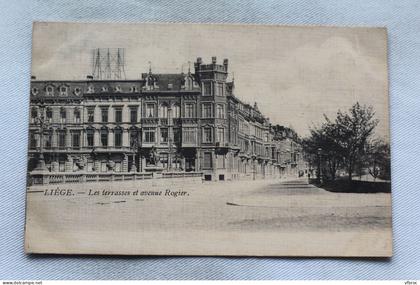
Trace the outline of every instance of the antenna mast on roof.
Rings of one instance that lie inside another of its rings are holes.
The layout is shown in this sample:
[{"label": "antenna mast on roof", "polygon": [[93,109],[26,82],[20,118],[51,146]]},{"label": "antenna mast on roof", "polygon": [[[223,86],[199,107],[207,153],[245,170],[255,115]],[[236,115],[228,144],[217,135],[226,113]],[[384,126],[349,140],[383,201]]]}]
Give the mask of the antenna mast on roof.
[{"label": "antenna mast on roof", "polygon": [[93,50],[92,57],[92,75],[94,79],[99,80],[115,80],[126,79],[125,68],[125,53],[123,48],[98,48]]}]

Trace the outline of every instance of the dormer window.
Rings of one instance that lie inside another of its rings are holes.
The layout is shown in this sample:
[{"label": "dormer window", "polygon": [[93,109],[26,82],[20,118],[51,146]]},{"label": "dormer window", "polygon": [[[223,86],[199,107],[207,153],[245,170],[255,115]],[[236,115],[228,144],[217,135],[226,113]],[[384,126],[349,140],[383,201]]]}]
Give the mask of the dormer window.
[{"label": "dormer window", "polygon": [[95,91],[94,86],[90,85],[89,87],[88,85],[87,92],[88,93],[94,93]]},{"label": "dormer window", "polygon": [[107,86],[103,86],[101,90],[103,91],[101,92],[108,92],[108,87]]},{"label": "dormer window", "polygon": [[46,89],[46,95],[48,96],[52,96],[54,91],[53,87],[51,86],[47,86]]},{"label": "dormer window", "polygon": [[114,87],[116,88],[114,89],[116,93],[117,92],[121,92],[121,87],[118,85]]},{"label": "dormer window", "polygon": [[133,93],[137,92],[137,87],[136,86],[132,86],[130,89],[131,92]]},{"label": "dormer window", "polygon": [[31,91],[32,93],[32,95],[37,95],[39,92],[38,88],[34,87],[33,87]]},{"label": "dormer window", "polygon": [[172,90],[173,89],[173,85],[174,84],[170,83],[168,85],[168,90]]},{"label": "dormer window", "polygon": [[74,89],[74,93],[77,97],[78,96],[81,94],[81,88],[77,87]]},{"label": "dormer window", "polygon": [[59,90],[60,92],[60,96],[66,96],[67,94],[67,87],[65,86],[61,86]]}]

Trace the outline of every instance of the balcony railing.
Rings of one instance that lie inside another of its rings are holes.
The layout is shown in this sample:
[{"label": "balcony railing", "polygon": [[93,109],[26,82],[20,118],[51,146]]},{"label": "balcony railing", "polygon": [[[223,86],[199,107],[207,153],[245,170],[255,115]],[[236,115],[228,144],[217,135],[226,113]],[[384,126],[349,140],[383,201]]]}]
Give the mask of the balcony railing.
[{"label": "balcony railing", "polygon": [[64,173],[38,172],[34,172],[29,174],[29,185],[63,184],[70,183],[80,183],[101,182],[124,181],[142,180],[156,178],[162,179],[167,178],[186,178],[201,177],[203,173],[199,172],[164,172],[154,177],[154,174],[152,172],[148,173],[133,173],[129,172],[119,173]]}]

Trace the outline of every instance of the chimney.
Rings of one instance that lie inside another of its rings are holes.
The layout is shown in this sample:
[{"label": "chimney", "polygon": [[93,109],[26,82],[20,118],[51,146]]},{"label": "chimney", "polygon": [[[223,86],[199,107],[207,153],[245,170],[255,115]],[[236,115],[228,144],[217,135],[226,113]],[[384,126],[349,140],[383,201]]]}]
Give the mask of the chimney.
[{"label": "chimney", "polygon": [[197,59],[195,63],[194,62],[195,73],[197,74],[200,69],[200,65],[202,64],[202,59],[201,57],[197,57]]},{"label": "chimney", "polygon": [[224,59],[223,61],[223,65],[225,69],[226,73],[228,70],[228,59]]},{"label": "chimney", "polygon": [[31,78],[31,80],[36,80],[36,76],[32,75]]},{"label": "chimney", "polygon": [[212,59],[212,64],[216,64],[216,56],[213,56]]},{"label": "chimney", "polygon": [[93,80],[93,76],[92,75],[88,75],[87,74],[86,79],[91,80]]}]

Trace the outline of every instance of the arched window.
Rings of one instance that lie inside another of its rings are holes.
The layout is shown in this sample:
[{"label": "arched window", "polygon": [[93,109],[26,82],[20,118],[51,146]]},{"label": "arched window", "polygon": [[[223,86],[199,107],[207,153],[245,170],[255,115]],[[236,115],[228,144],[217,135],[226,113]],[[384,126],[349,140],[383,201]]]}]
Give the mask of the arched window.
[{"label": "arched window", "polygon": [[168,108],[167,104],[164,103],[160,105],[159,112],[159,117],[162,118],[167,118],[168,116]]},{"label": "arched window", "polygon": [[177,103],[173,105],[173,118],[179,118],[180,116],[180,108],[179,103],[178,105]]}]

